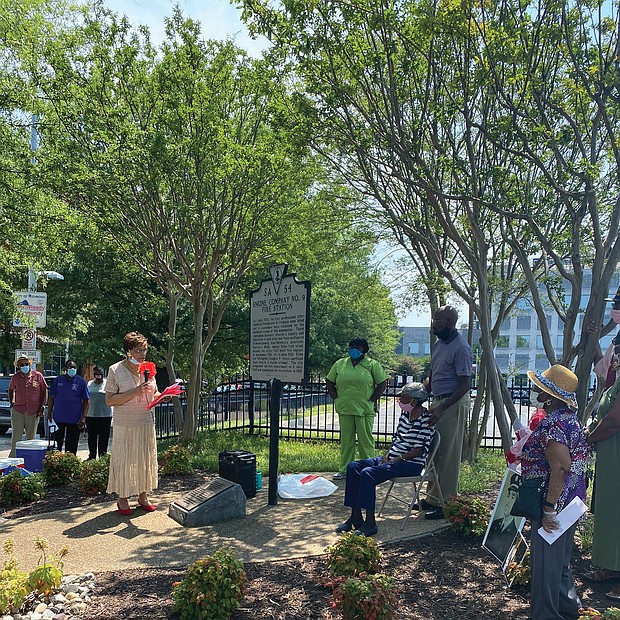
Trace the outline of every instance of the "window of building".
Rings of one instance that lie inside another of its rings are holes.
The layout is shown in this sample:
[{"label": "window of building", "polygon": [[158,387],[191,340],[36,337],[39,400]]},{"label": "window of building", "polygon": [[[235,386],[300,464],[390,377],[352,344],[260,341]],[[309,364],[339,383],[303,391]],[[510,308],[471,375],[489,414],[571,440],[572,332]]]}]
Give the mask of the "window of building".
[{"label": "window of building", "polygon": [[420,347],[419,343],[413,342],[415,343],[409,343],[408,346],[408,350],[409,354],[416,355],[419,353],[419,349]]},{"label": "window of building", "polygon": [[497,340],[497,345],[495,345],[499,348],[508,348],[509,346],[509,336],[504,335],[500,335]]},{"label": "window of building", "polygon": [[559,334],[556,338],[557,341],[556,348],[561,351],[563,348],[563,334]]},{"label": "window of building", "polygon": [[531,318],[530,316],[526,316],[524,317],[517,317],[517,330],[529,330],[531,326]]},{"label": "window of building", "polygon": [[526,336],[518,335],[516,339],[516,344],[517,348],[529,348],[530,342],[530,340],[529,336]]},{"label": "window of building", "polygon": [[430,343],[425,343],[424,346],[424,353],[425,355],[429,355],[430,353]]},{"label": "window of building", "polygon": [[544,347],[543,343],[543,339],[541,335],[537,335],[536,338],[536,348],[539,349],[543,349]]},{"label": "window of building", "polygon": [[501,329],[503,331],[509,331],[510,329],[511,321],[510,319],[506,319],[502,324]]},{"label": "window of building", "polygon": [[529,369],[529,356],[522,354],[517,354],[515,357],[515,366],[518,372],[523,372]]}]

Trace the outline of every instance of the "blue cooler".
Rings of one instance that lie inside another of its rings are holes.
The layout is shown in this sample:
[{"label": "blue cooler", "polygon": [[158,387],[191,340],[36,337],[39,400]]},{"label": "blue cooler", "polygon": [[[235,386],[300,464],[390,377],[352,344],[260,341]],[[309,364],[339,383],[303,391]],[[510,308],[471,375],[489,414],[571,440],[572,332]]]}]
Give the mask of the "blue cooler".
[{"label": "blue cooler", "polygon": [[9,467],[15,467],[24,468],[24,458],[0,458],[0,476],[5,474],[5,473]]},{"label": "blue cooler", "polygon": [[24,468],[32,472],[42,472],[42,462],[46,455],[49,448],[48,442],[44,440],[38,440],[34,439],[32,440],[17,441],[16,446],[16,456],[24,459]]}]

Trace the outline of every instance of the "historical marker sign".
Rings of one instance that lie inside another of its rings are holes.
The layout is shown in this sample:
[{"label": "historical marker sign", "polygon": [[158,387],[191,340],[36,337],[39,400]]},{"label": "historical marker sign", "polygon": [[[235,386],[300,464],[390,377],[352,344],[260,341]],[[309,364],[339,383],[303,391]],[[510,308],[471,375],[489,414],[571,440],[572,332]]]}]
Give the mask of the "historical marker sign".
[{"label": "historical marker sign", "polygon": [[285,383],[298,383],[308,379],[308,354],[310,283],[297,281],[294,274],[286,275],[287,265],[275,265],[270,268],[271,279],[263,281],[259,289],[251,293],[250,328],[250,375],[253,380],[266,381],[277,379]]}]

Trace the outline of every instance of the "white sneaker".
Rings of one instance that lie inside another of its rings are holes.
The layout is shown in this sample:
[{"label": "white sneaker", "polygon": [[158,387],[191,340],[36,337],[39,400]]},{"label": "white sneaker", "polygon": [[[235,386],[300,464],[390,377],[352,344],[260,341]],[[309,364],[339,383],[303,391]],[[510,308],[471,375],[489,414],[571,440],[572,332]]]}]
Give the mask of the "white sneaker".
[{"label": "white sneaker", "polygon": [[346,473],[340,472],[338,472],[333,475],[333,480],[342,480],[346,479]]}]

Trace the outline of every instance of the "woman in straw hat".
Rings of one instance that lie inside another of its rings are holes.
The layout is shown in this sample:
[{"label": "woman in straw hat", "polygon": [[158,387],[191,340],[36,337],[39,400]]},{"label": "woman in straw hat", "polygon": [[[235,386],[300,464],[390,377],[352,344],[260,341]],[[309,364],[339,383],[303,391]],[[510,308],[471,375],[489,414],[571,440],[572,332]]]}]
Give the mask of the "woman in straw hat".
[{"label": "woman in straw hat", "polygon": [[546,415],[523,447],[521,466],[523,478],[547,478],[547,489],[542,518],[531,521],[531,616],[533,620],[555,620],[578,619],[581,602],[576,591],[570,565],[576,523],[571,526],[550,546],[537,531],[542,527],[547,533],[559,529],[558,513],[576,497],[586,499],[585,469],[588,451],[583,431],[575,413],[576,405],[575,391],[578,383],[577,375],[558,363],[542,373],[527,371],[533,386],[530,401],[545,411]]},{"label": "woman in straw hat", "polygon": [[[620,519],[620,496],[618,492],[618,474],[620,470],[620,400],[617,396],[620,391],[620,380],[616,380],[614,384],[603,393],[596,414],[597,424],[587,437],[587,443],[596,447],[596,475],[594,481],[593,498],[594,526],[592,550],[592,561],[598,568],[585,575],[586,580],[596,582],[620,580],[620,538],[618,526]],[[607,594],[608,599],[620,601],[620,585],[616,585]]]}]

